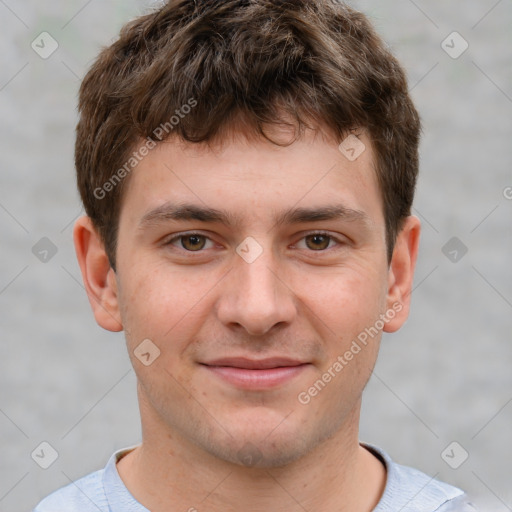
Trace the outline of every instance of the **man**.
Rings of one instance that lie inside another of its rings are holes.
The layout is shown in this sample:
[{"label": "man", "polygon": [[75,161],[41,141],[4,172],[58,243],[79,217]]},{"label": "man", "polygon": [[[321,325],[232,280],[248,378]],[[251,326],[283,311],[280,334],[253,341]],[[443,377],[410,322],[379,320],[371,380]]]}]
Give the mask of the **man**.
[{"label": "man", "polygon": [[74,242],[86,289],[98,324],[109,331],[125,330],[128,349],[137,378],[143,437],[141,445],[116,452],[104,468],[47,497],[35,512],[112,511],[309,511],[342,512],[474,511],[463,491],[393,462],[382,449],[358,442],[361,395],[376,362],[381,333],[397,331],[407,318],[420,230],[419,220],[410,215],[418,168],[419,117],[409,97],[404,73],[362,14],[331,0],[237,0],[215,1],[171,0],[158,10],[124,26],[119,40],[102,52],[81,85],[76,148],[77,183],[88,215],[75,223]]}]

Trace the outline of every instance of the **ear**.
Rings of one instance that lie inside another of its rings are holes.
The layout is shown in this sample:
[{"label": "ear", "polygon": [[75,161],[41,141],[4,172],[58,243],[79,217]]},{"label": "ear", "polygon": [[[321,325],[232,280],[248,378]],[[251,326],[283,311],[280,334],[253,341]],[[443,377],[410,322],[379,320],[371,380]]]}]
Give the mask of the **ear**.
[{"label": "ear", "polygon": [[410,304],[410,296],[412,292],[414,273],[418,252],[421,226],[418,218],[414,216],[408,216],[405,221],[403,227],[397,237],[389,269],[388,278],[387,307],[387,311],[394,311],[395,315],[390,321],[385,324],[384,332],[395,332],[404,324],[409,314]]},{"label": "ear", "polygon": [[77,220],[74,227],[74,241],[77,258],[79,263],[85,288],[97,323],[106,330],[117,332],[123,330],[119,309],[117,283],[115,272],[111,267],[101,239],[88,216],[84,216]]}]

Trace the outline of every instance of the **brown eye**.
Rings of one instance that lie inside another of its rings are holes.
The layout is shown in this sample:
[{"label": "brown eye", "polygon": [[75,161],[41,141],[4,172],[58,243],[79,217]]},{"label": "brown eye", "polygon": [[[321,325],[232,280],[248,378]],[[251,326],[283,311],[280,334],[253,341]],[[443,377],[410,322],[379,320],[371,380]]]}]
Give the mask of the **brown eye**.
[{"label": "brown eye", "polygon": [[320,234],[310,235],[305,237],[306,242],[306,246],[310,249],[315,250],[322,250],[327,249],[331,240],[331,237],[326,235]]},{"label": "brown eye", "polygon": [[164,242],[164,245],[172,248],[183,254],[183,251],[190,253],[195,252],[199,253],[205,252],[209,249],[213,249],[215,245],[213,241],[207,236],[197,232],[190,232],[188,233],[178,234]]},{"label": "brown eye", "polygon": [[205,237],[201,235],[189,235],[185,236],[180,236],[181,244],[183,248],[189,251],[197,251],[203,249],[206,243]]}]

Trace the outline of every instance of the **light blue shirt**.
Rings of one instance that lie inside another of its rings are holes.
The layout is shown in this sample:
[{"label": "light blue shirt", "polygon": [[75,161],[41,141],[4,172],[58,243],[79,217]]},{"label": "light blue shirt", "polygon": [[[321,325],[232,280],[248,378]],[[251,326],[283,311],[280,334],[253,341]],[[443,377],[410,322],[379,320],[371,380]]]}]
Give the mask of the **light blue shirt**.
[{"label": "light blue shirt", "polygon": [[[384,462],[387,472],[387,479],[384,492],[374,512],[476,512],[465,493],[460,489],[434,479],[417,470],[394,463],[385,452],[374,446],[363,443],[362,444]],[[150,512],[134,499],[122,481],[117,470],[116,463],[134,447],[130,447],[119,451],[113,454],[104,469],[94,472],[51,494],[36,507],[33,512]]]}]

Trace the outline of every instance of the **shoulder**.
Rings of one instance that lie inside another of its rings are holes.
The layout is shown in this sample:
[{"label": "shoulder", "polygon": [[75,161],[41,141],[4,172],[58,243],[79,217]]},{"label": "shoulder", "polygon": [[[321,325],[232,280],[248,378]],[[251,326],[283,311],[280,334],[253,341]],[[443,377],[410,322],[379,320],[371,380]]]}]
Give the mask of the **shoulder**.
[{"label": "shoulder", "polygon": [[102,511],[109,512],[109,508],[103,485],[103,477],[104,469],[90,474],[52,493],[37,505],[33,512],[95,512]]},{"label": "shoulder", "polygon": [[382,460],[387,470],[387,480],[385,489],[380,501],[374,512],[395,512],[399,510],[403,512],[476,512],[476,509],[472,506],[468,497],[463,490],[436,479],[416,469],[395,463],[385,452],[374,446],[362,443],[365,447]]},{"label": "shoulder", "polygon": [[392,463],[390,483],[390,498],[392,497],[394,501],[398,500],[403,507],[403,512],[415,511],[416,512],[476,512],[464,491],[447,483],[440,481],[416,469],[394,463]]}]

